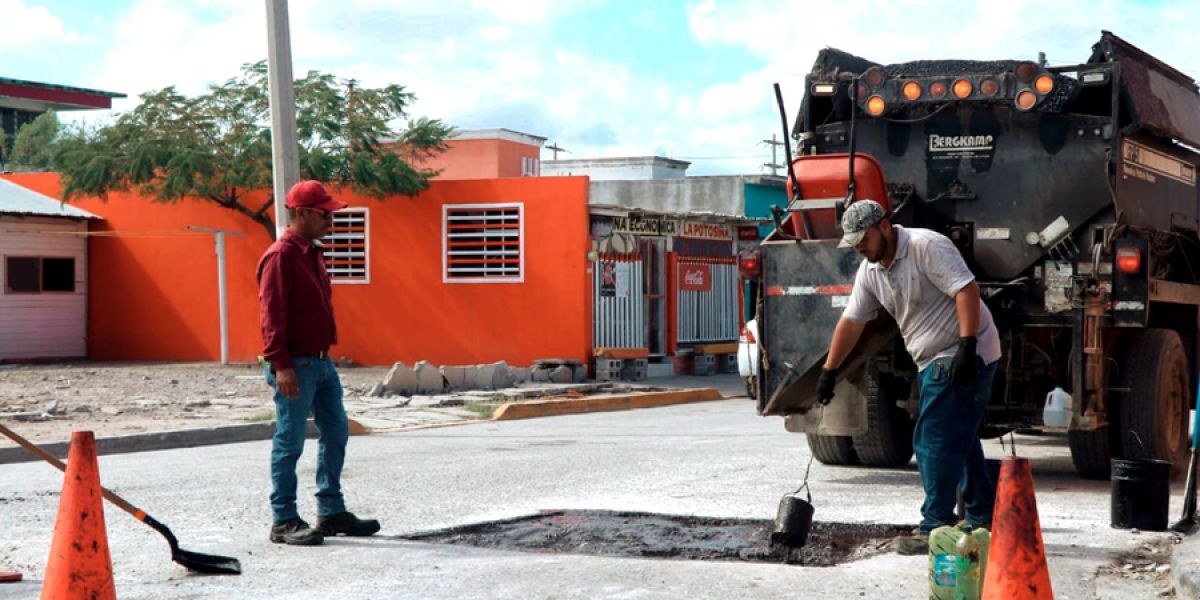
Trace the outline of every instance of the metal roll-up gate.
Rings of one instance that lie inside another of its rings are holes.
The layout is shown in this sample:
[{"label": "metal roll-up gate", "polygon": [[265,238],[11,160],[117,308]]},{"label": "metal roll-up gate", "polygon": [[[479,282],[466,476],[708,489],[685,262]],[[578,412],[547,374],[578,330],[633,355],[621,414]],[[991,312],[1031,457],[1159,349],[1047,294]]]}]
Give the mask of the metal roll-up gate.
[{"label": "metal roll-up gate", "polygon": [[635,254],[602,254],[593,264],[593,293],[594,301],[593,330],[594,348],[646,348],[646,321],[643,266],[642,258]]},{"label": "metal roll-up gate", "polygon": [[738,294],[739,276],[735,259],[731,257],[698,257],[680,256],[678,260],[677,337],[680,343],[737,341],[739,331],[739,313]]}]

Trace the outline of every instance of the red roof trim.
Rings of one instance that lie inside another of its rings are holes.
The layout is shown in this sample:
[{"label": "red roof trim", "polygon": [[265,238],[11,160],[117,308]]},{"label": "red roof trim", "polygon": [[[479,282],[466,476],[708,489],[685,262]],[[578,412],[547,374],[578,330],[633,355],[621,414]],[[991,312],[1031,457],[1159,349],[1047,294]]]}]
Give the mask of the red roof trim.
[{"label": "red roof trim", "polygon": [[0,96],[4,96],[100,109],[110,109],[112,105],[111,97],[65,90],[7,83],[0,83]]}]

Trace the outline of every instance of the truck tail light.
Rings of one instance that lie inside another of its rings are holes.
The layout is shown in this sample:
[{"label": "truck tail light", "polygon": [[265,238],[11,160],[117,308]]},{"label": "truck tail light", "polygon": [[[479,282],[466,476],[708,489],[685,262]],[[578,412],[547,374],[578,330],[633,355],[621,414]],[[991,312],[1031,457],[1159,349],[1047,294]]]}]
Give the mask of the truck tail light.
[{"label": "truck tail light", "polygon": [[1034,89],[1040,94],[1044,95],[1049,93],[1054,90],[1055,85],[1053,77],[1048,74],[1039,75],[1034,82]]},{"label": "truck tail light", "polygon": [[756,343],[756,339],[751,330],[747,327],[744,324],[741,329],[741,333],[739,338],[739,342],[743,343],[752,344]]},{"label": "truck tail light", "polygon": [[743,278],[748,279],[757,279],[761,272],[761,267],[760,256],[757,251],[751,250],[742,253],[739,257],[739,270]]},{"label": "truck tail light", "polygon": [[1022,61],[1015,66],[1015,74],[1018,79],[1023,82],[1029,82],[1033,77],[1037,70],[1036,64],[1028,61]]},{"label": "truck tail light", "polygon": [[922,93],[921,85],[917,82],[913,81],[909,81],[904,84],[902,88],[903,97],[910,101],[914,101],[920,98]]},{"label": "truck tail light", "polygon": [[884,70],[880,67],[876,66],[869,69],[865,72],[864,77],[866,81],[872,88],[876,88],[880,86],[884,83],[885,77]]},{"label": "truck tail light", "polygon": [[886,103],[881,96],[876,95],[869,98],[866,103],[866,112],[872,116],[879,116],[883,114],[886,108]]},{"label": "truck tail light", "polygon": [[995,79],[987,78],[980,83],[980,92],[985,96],[991,97],[996,95],[999,90],[999,84]]},{"label": "truck tail light", "polygon": [[935,98],[941,98],[945,96],[947,91],[947,87],[946,82],[938,81],[930,84],[929,91],[930,95]]},{"label": "truck tail light", "polygon": [[1034,107],[1037,99],[1034,93],[1029,90],[1023,90],[1017,94],[1015,103],[1018,110],[1027,111]]},{"label": "truck tail light", "polygon": [[1126,274],[1137,274],[1141,269],[1142,256],[1140,250],[1136,248],[1118,248],[1116,257],[1118,270]]},{"label": "truck tail light", "polygon": [[959,79],[953,83],[953,92],[955,96],[960,99],[968,97],[971,93],[973,89],[971,82],[965,79]]}]

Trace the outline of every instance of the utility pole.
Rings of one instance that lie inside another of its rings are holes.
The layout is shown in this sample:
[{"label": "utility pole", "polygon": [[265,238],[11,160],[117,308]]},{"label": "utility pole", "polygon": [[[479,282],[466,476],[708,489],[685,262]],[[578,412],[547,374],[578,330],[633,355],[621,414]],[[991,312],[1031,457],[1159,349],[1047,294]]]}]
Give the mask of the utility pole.
[{"label": "utility pole", "polygon": [[555,142],[550,142],[552,143],[545,147],[553,152],[553,160],[557,160],[557,156],[558,152],[565,152],[569,153],[569,151],[565,149],[558,146]]},{"label": "utility pole", "polygon": [[273,184],[276,234],[277,239],[281,237],[288,223],[285,201],[287,192],[299,180],[298,149],[296,130],[295,107],[287,0],[266,0],[268,39],[268,59],[269,103],[271,115]]},{"label": "utility pole", "polygon": [[777,148],[785,144],[781,141],[777,141],[777,137],[776,134],[772,134],[772,138],[769,140],[761,140],[762,143],[771,146],[772,158],[770,163],[763,164],[763,166],[771,169],[772,176],[777,176],[777,170],[786,166],[777,163]]},{"label": "utility pole", "polygon": [[218,291],[220,338],[220,347],[221,365],[229,365],[228,320],[226,276],[226,250],[225,239],[227,235],[242,237],[244,233],[237,231],[225,230],[193,225],[188,225],[189,230],[209,233],[213,233],[215,237],[216,253],[218,264]]}]

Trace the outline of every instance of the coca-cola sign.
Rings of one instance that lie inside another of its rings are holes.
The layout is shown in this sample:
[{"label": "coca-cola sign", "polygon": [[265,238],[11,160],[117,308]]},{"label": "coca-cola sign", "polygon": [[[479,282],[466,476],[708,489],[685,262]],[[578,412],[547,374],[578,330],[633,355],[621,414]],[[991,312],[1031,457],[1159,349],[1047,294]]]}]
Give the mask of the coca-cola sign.
[{"label": "coca-cola sign", "polygon": [[680,264],[679,269],[680,290],[706,292],[712,290],[712,275],[711,266],[706,264]]}]

